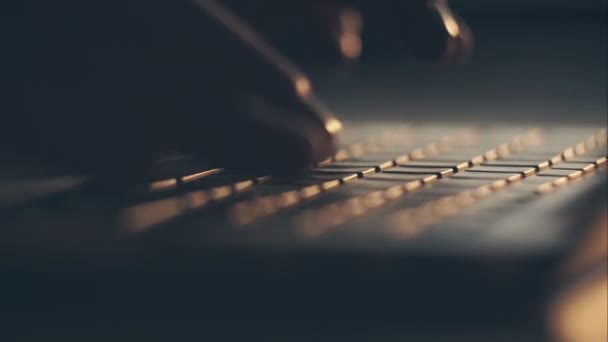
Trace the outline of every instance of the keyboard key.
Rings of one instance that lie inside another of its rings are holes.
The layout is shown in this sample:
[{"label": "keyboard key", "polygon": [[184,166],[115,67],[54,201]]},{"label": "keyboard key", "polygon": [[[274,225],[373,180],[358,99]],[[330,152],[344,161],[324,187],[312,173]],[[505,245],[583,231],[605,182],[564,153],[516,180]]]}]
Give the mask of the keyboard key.
[{"label": "keyboard key", "polygon": [[542,171],[537,174],[538,177],[567,177],[573,174],[578,174],[582,175],[582,168],[578,169],[580,170],[566,169],[551,168]]},{"label": "keyboard key", "polygon": [[484,185],[492,183],[495,179],[483,179],[485,178],[478,179],[474,178],[454,177],[454,176],[438,182],[436,186],[446,187],[457,188],[464,190],[464,189],[473,188]]},{"label": "keyboard key", "polygon": [[348,160],[338,161],[325,165],[328,167],[334,167],[355,168],[374,168],[378,171],[388,168],[392,167],[393,163],[392,159],[380,159],[380,161],[374,161],[352,160]]},{"label": "keyboard key", "polygon": [[199,180],[199,179],[213,175],[216,175],[222,172],[224,170],[220,169],[216,168],[217,169],[212,169],[194,173],[192,174],[186,175],[181,177],[181,181],[184,183],[187,183]]},{"label": "keyboard key", "polygon": [[394,174],[392,173],[405,174],[422,174],[420,175],[428,174],[435,175],[439,177],[448,177],[454,174],[453,169],[449,168],[429,168],[415,167],[397,166],[384,171],[384,173],[389,173]]},{"label": "keyboard key", "polygon": [[333,180],[337,180],[341,182],[341,183],[345,183],[353,181],[357,179],[358,175],[355,173],[346,172],[348,173],[334,172],[322,172],[306,171],[298,176],[307,179],[311,179],[323,181]]},{"label": "keyboard key", "polygon": [[508,167],[500,166],[474,166],[476,167],[469,168],[466,172],[477,173],[519,173],[526,177],[530,176],[536,173],[536,168],[525,167],[507,166]]},{"label": "keyboard key", "polygon": [[416,174],[394,173],[383,172],[377,173],[365,178],[367,180],[385,180],[397,182],[404,182],[418,180],[423,180],[429,182],[433,182],[431,181],[438,179],[437,175],[433,174]]},{"label": "keyboard key", "polygon": [[168,179],[151,182],[149,185],[148,189],[151,191],[163,191],[172,190],[177,188],[177,183],[178,183],[176,178],[172,178]]},{"label": "keyboard key", "polygon": [[414,161],[402,163],[398,163],[398,166],[412,167],[417,168],[427,168],[440,169],[451,168],[455,172],[464,170],[469,167],[468,161],[462,162],[436,161],[438,160],[418,160]]},{"label": "keyboard key", "polygon": [[481,164],[481,166],[504,167],[519,167],[532,168],[536,168],[537,170],[542,169],[549,167],[549,162],[546,161],[542,162],[530,161],[514,160],[496,160],[492,161],[488,161]]},{"label": "keyboard key", "polygon": [[334,174],[338,173],[351,174],[356,174],[360,177],[364,177],[372,174],[376,172],[376,169],[373,167],[350,167],[338,166],[332,164],[322,167],[309,169],[308,172],[317,173],[325,173]]},{"label": "keyboard key", "polygon": [[588,164],[574,163],[567,161],[569,162],[564,162],[557,164],[551,168],[554,169],[573,170],[583,170],[584,167],[589,164],[593,164],[593,162],[587,163]]}]

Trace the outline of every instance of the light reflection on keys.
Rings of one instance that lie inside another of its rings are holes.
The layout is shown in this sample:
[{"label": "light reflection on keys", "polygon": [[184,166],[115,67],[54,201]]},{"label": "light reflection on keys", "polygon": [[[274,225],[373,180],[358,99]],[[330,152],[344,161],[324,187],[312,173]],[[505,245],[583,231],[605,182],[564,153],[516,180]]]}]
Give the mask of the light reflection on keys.
[{"label": "light reflection on keys", "polygon": [[[322,234],[326,231],[334,227],[374,209],[379,206],[360,207],[359,205],[353,212],[352,203],[359,203],[358,199],[366,195],[361,195],[352,198],[341,203],[333,203],[321,208],[307,211],[300,215],[296,218],[297,230],[304,236],[308,238],[314,238]],[[407,163],[402,166],[391,168],[380,174],[390,177],[394,175],[398,177],[402,175],[418,177],[418,185],[432,183],[443,177],[447,178],[455,174],[452,168],[445,169],[415,168],[408,168]],[[481,198],[489,196],[494,188],[502,187],[507,180],[500,179],[493,185],[484,185],[463,196],[466,197],[471,196],[475,198]],[[534,146],[541,140],[538,138],[539,132],[536,130],[532,130],[526,134],[513,138],[511,142],[516,141],[519,146]],[[428,206],[423,205],[418,217],[429,224],[435,221],[435,211],[439,210],[445,212],[451,208]],[[404,191],[398,195],[401,196],[418,189],[417,187],[408,191]],[[397,197],[391,195],[391,200],[395,200]],[[388,202],[386,196],[382,203]],[[460,197],[452,198],[457,201]],[[523,171],[519,175],[524,176]],[[389,191],[394,192],[392,187]],[[463,163],[461,160],[457,165]],[[503,146],[506,144],[501,144],[498,146]],[[469,160],[469,165],[473,163]],[[411,229],[407,230],[411,233]]]}]

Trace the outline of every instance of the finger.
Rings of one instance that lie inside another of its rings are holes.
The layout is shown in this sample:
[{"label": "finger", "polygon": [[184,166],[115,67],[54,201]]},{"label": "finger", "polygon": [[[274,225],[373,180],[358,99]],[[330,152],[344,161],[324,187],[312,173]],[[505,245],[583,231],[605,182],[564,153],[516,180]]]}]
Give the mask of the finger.
[{"label": "finger", "polygon": [[473,44],[471,31],[463,20],[453,13],[446,0],[411,1],[401,25],[401,30],[404,43],[414,54],[420,57],[436,61],[451,63],[466,60],[470,56]]},{"label": "finger", "polygon": [[394,53],[404,48],[410,53],[420,58],[436,62],[452,63],[466,60],[470,55],[473,45],[473,37],[466,23],[457,16],[450,8],[447,0],[412,0],[408,1],[394,0],[385,0],[381,2],[376,2],[361,0],[352,0],[347,2],[361,11],[364,24],[363,35],[364,45],[371,48],[364,51],[374,50],[383,55]]},{"label": "finger", "polygon": [[[190,108],[198,108],[189,117],[191,128],[204,132],[213,144],[201,144],[192,139],[182,146],[219,164],[246,170],[293,170],[327,158],[333,151],[335,136],[341,128],[340,122],[316,99],[309,79],[298,68],[272,47],[259,35],[229,10],[216,1],[199,0],[195,2],[205,14],[214,20],[215,24],[207,31],[218,44],[212,49],[204,52],[207,63],[199,64],[202,79],[206,80],[208,92],[192,98],[197,103]],[[222,73],[213,77],[204,77],[210,75],[208,68],[213,68],[219,65],[223,68]],[[195,137],[197,132],[193,132],[186,137]]]},{"label": "finger", "polygon": [[361,55],[362,47],[361,32],[363,28],[362,16],[357,9],[345,2],[333,0],[297,0],[289,1],[273,0],[247,1],[229,0],[222,3],[235,12],[249,25],[261,33],[274,46],[298,63],[321,65],[336,65],[354,61]]}]

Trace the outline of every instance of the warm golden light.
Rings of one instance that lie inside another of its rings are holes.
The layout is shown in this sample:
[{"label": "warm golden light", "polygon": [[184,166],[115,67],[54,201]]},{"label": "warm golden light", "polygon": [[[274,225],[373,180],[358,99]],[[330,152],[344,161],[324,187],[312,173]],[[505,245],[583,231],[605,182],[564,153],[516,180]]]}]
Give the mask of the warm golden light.
[{"label": "warm golden light", "polygon": [[195,191],[187,194],[185,197],[190,207],[190,209],[196,209],[204,207],[209,202],[209,198],[206,192],[201,190],[197,191]]},{"label": "warm golden light", "polygon": [[234,184],[234,188],[236,192],[244,191],[250,188],[254,185],[254,182],[251,180],[244,180],[246,181],[241,181]]},{"label": "warm golden light", "polygon": [[219,200],[228,197],[232,194],[232,188],[229,186],[223,186],[219,187],[213,188],[210,191],[211,196],[213,200]]},{"label": "warm golden light", "polygon": [[311,83],[307,77],[303,76],[299,76],[295,81],[295,89],[298,95],[302,97],[308,97],[312,91],[312,87]]},{"label": "warm golden light", "polygon": [[148,188],[152,191],[158,191],[171,189],[176,187],[177,185],[177,180],[173,178],[169,179],[151,182]]},{"label": "warm golden light", "polygon": [[321,187],[318,185],[310,185],[312,186],[305,187],[301,189],[300,190],[300,196],[303,198],[310,198],[315,196],[321,193]]},{"label": "warm golden light", "polygon": [[334,156],[334,160],[339,161],[346,159],[350,157],[349,153],[344,149],[340,149],[342,150],[337,151]]},{"label": "warm golden light", "polygon": [[343,57],[350,59],[355,59],[360,56],[362,49],[362,42],[360,34],[362,27],[362,18],[360,14],[357,10],[350,8],[343,8],[340,13],[340,34],[338,39],[339,47]]},{"label": "warm golden light", "polygon": [[461,35],[461,30],[460,26],[449,9],[444,5],[442,5],[437,7],[437,8],[442,19],[447,32],[451,37],[456,38]]},{"label": "warm golden light", "polygon": [[403,186],[405,190],[409,192],[412,191],[413,191],[421,187],[423,183],[421,180],[413,180],[415,181],[410,181],[404,184]]},{"label": "warm golden light", "polygon": [[349,155],[354,156],[360,156],[365,154],[366,153],[366,149],[364,145],[363,147],[363,144],[357,143],[352,145],[348,148]]},{"label": "warm golden light", "polygon": [[336,187],[340,185],[340,181],[338,180],[329,180],[331,181],[326,181],[321,184],[321,187],[323,191],[328,190]]},{"label": "warm golden light", "polygon": [[223,170],[219,168],[215,168],[217,169],[212,169],[197,173],[188,175],[181,177],[182,182],[186,183],[194,181],[207,176],[219,173]]},{"label": "warm golden light", "polygon": [[486,161],[490,161],[495,160],[499,158],[499,153],[497,149],[491,149],[484,154],[484,157]]},{"label": "warm golden light", "polygon": [[606,341],[608,337],[608,303],[608,277],[605,273],[604,276],[565,293],[561,297],[556,305],[552,308],[551,317],[551,324],[558,338],[562,341]]},{"label": "warm golden light", "polygon": [[552,183],[554,187],[556,187],[563,186],[567,184],[569,180],[568,177],[562,177],[560,178],[559,178]]},{"label": "warm golden light", "polygon": [[343,56],[350,59],[355,59],[359,57],[362,51],[362,42],[359,34],[354,32],[346,32],[341,34],[339,38],[339,42],[340,50]]},{"label": "warm golden light", "polygon": [[582,170],[584,174],[586,174],[595,171],[595,164],[589,164],[584,166],[583,166]]},{"label": "warm golden light", "polygon": [[401,196],[405,193],[405,190],[403,186],[396,185],[385,190],[384,195],[388,200],[392,200],[397,198]]},{"label": "warm golden light", "polygon": [[289,207],[294,205],[298,203],[300,199],[298,191],[293,190],[295,191],[290,191],[280,194],[277,201],[278,205],[283,208]]},{"label": "warm golden light", "polygon": [[553,156],[550,160],[550,161],[552,165],[560,163],[563,161],[562,155],[560,154]]},{"label": "warm golden light", "polygon": [[548,161],[543,161],[537,165],[538,170],[541,171],[542,171],[550,167],[550,162]]},{"label": "warm golden light", "polygon": [[460,27],[456,20],[451,16],[446,16],[444,19],[444,24],[448,33],[453,37],[458,37],[460,34]]},{"label": "warm golden light", "polygon": [[563,158],[566,160],[573,158],[575,156],[575,152],[573,147],[570,147],[563,151],[562,154]]},{"label": "warm golden light", "polygon": [[507,186],[508,185],[508,181],[504,179],[502,179],[492,182],[490,186],[492,190],[499,190]]},{"label": "warm golden light", "polygon": [[586,140],[575,145],[574,150],[575,154],[580,155],[582,155],[586,153],[587,152],[586,145]]},{"label": "warm golden light", "polygon": [[132,233],[141,232],[148,229],[149,227],[157,225],[170,220],[184,213],[186,208],[181,198],[177,197],[172,197],[172,198],[156,201],[134,206],[126,210],[121,217],[121,221],[127,230]]},{"label": "warm golden light", "polygon": [[363,200],[366,208],[375,208],[380,206],[384,204],[385,202],[384,193],[381,191],[377,191],[368,194],[363,197]]},{"label": "warm golden light", "polygon": [[325,123],[325,128],[329,133],[334,134],[335,134],[341,131],[343,127],[342,123],[338,120],[334,118],[329,118]]}]

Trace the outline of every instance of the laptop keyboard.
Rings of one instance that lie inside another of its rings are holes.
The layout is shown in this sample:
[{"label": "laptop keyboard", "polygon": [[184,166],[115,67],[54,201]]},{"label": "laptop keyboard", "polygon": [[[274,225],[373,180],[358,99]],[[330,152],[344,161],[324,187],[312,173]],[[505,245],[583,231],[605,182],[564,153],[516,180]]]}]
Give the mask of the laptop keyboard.
[{"label": "laptop keyboard", "polygon": [[[88,250],[94,245],[104,246],[106,241],[116,248],[116,241],[125,241],[125,250],[131,250],[130,243],[140,241],[145,247],[191,244],[198,248],[202,245],[236,245],[289,247],[304,246],[335,248],[380,248],[386,252],[392,246],[401,251],[415,249],[445,251],[455,247],[468,252],[475,246],[487,248],[503,243],[520,245],[560,239],[559,226],[577,227],[579,223],[570,222],[576,210],[593,217],[592,209],[574,209],[573,203],[586,201],[589,193],[577,193],[579,187],[597,188],[606,177],[607,136],[605,127],[584,127],[504,125],[498,126],[374,123],[347,123],[340,147],[332,157],[295,175],[241,175],[225,169],[204,167],[186,156],[174,156],[160,161],[155,169],[158,174],[123,193],[110,189],[101,189],[92,184],[51,180],[54,186],[45,193],[5,213],[2,247],[16,251],[43,248],[64,251],[72,249]],[[559,202],[568,196],[575,197],[561,209]]]},{"label": "laptop keyboard", "polygon": [[184,217],[189,226],[219,227],[213,236],[225,240],[254,239],[258,240],[319,242],[356,240],[368,243],[376,238],[404,241],[439,234],[441,238],[449,237],[453,227],[462,227],[460,237],[476,231],[476,227],[489,227],[501,218],[517,215],[517,203],[528,203],[557,193],[568,184],[586,179],[606,168],[606,130],[595,127],[548,127],[498,126],[486,127],[464,126],[363,124],[348,127],[341,147],[333,157],[296,175],[286,176],[243,176],[221,169],[210,169],[154,181],[141,191],[141,201],[125,210],[121,216],[121,223],[130,234],[146,232],[167,222]]}]

